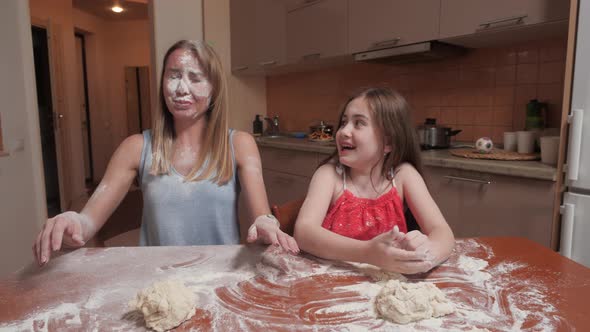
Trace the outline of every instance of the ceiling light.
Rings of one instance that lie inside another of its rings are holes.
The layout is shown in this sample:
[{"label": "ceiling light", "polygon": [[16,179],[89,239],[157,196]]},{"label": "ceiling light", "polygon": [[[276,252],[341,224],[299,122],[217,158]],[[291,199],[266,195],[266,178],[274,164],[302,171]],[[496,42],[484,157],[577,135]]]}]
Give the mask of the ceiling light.
[{"label": "ceiling light", "polygon": [[112,11],[116,13],[120,13],[124,11],[124,10],[120,5],[119,1],[115,1],[112,7],[111,8]]}]

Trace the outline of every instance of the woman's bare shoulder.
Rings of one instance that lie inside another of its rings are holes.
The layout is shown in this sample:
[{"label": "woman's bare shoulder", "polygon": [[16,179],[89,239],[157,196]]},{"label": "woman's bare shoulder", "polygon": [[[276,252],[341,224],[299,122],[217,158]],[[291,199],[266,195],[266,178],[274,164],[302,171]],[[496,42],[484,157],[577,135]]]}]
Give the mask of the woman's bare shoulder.
[{"label": "woman's bare shoulder", "polygon": [[234,149],[235,156],[238,166],[242,165],[246,162],[251,162],[257,159],[260,164],[260,157],[257,144],[252,135],[248,133],[243,131],[235,130],[232,138],[232,142]]},{"label": "woman's bare shoulder", "polygon": [[143,148],[144,140],[144,138],[142,134],[135,134],[130,136],[129,136],[123,140],[119,146],[118,150],[121,150],[122,152],[135,154],[139,153],[140,155]]},{"label": "woman's bare shoulder", "polygon": [[121,159],[125,160],[129,163],[131,167],[135,168],[139,165],[142,151],[144,143],[144,138],[142,134],[135,134],[130,136],[123,140],[115,152],[114,156],[121,156]]},{"label": "woman's bare shoulder", "polygon": [[234,130],[232,141],[234,148],[238,151],[245,149],[247,150],[255,148],[257,149],[256,141],[252,135],[246,132],[238,130]]}]

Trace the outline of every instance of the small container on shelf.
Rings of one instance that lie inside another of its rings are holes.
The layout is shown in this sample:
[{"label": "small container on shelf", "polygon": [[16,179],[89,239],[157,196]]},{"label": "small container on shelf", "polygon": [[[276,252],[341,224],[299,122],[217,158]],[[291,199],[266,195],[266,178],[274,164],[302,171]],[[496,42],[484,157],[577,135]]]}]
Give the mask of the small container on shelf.
[{"label": "small container on shelf", "polygon": [[261,119],[260,120],[260,115],[256,114],[255,119],[253,122],[253,136],[261,136],[263,132],[263,123]]}]

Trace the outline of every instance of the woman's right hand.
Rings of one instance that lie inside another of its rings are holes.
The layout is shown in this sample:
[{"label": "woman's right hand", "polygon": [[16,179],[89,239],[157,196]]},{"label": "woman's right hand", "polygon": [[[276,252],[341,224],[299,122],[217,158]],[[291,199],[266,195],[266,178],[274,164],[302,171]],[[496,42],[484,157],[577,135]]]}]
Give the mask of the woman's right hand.
[{"label": "woman's right hand", "polygon": [[37,237],[32,249],[38,264],[42,265],[48,262],[51,256],[51,252],[59,250],[64,246],[74,248],[83,246],[86,242],[84,238],[85,228],[89,227],[89,221],[87,216],[72,211],[68,211],[47,220]]},{"label": "woman's right hand", "polygon": [[368,241],[367,255],[369,263],[377,266],[385,270],[407,274],[412,274],[429,271],[433,266],[432,262],[426,259],[426,254],[422,252],[413,251],[402,249],[402,242],[404,235],[397,230],[393,230],[382,234]]}]

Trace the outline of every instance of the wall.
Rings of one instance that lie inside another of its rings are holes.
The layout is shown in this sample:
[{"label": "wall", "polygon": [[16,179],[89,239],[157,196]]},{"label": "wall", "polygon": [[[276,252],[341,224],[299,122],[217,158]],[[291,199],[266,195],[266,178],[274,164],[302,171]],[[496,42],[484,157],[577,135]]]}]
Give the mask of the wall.
[{"label": "wall", "polygon": [[126,100],[124,68],[128,66],[149,66],[151,62],[150,49],[149,24],[149,20],[136,20],[138,21],[110,22],[105,25],[105,36],[109,46],[105,58],[105,72],[106,78],[108,107],[110,108],[111,119],[113,128],[113,144],[115,148],[128,136],[126,108]]},{"label": "wall", "polygon": [[5,148],[15,147],[15,143],[22,139],[23,149],[19,151],[11,150],[9,156],[0,157],[0,228],[0,278],[33,260],[31,247],[40,224],[46,217],[46,211],[39,131],[39,124],[33,60],[33,53],[28,2],[20,0],[4,0],[0,14],[0,40],[2,40],[2,51],[0,53],[0,98],[2,102],[1,114]]},{"label": "wall", "polygon": [[76,31],[83,33],[85,37],[87,62],[87,74],[89,97],[89,106],[91,118],[92,151],[95,181],[100,181],[112,154],[123,139],[128,136],[127,122],[124,67],[129,66],[151,66],[149,31],[150,33],[149,20],[107,21],[73,8],[73,24]]},{"label": "wall", "polygon": [[220,57],[227,76],[229,95],[229,114],[230,127],[252,133],[252,122],[256,114],[266,114],[266,80],[262,77],[242,77],[231,75],[230,23],[229,8],[230,0],[205,0],[204,3],[205,40],[216,50]]},{"label": "wall", "polygon": [[203,5],[202,0],[153,0],[148,2],[148,8],[150,19],[150,40],[152,44],[151,50],[152,68],[152,90],[151,94],[152,100],[152,105],[157,106],[159,79],[162,69],[162,62],[165,54],[169,47],[173,45],[176,41],[184,39],[189,40],[203,40]]},{"label": "wall", "polygon": [[413,109],[413,117],[416,124],[423,122],[425,117],[436,117],[439,122],[464,131],[457,136],[458,140],[471,141],[483,136],[490,136],[496,142],[501,142],[503,131],[524,129],[525,105],[533,97],[549,103],[548,125],[552,127],[559,127],[565,65],[565,40],[545,41],[487,49],[476,49],[461,57],[436,62],[390,66],[379,64],[358,63],[319,71],[267,77],[267,100],[268,114],[280,116],[282,129],[287,131],[306,130],[314,121],[325,120],[335,124],[342,106],[348,95],[363,86],[384,85],[399,91],[408,99]]}]

